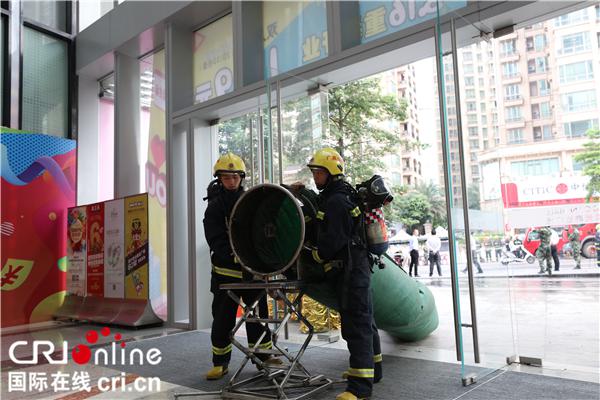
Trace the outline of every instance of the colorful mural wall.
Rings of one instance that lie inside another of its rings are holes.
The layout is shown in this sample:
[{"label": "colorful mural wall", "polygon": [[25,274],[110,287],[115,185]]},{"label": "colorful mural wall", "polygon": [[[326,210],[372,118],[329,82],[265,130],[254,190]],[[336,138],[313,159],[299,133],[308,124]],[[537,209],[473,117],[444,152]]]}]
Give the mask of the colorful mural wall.
[{"label": "colorful mural wall", "polygon": [[65,294],[66,272],[67,208],[76,205],[76,141],[68,139],[1,128],[0,135],[1,163],[1,264],[0,278],[1,300],[1,326],[5,327],[39,322],[50,320],[53,313],[62,303]]}]

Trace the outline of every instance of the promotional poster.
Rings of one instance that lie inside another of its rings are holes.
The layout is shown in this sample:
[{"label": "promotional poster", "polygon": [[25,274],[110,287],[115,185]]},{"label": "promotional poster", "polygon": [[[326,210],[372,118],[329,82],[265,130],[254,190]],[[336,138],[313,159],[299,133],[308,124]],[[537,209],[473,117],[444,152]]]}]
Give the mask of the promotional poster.
[{"label": "promotional poster", "polygon": [[120,199],[104,203],[104,297],[109,298],[124,298],[124,275],[125,271],[124,254],[124,218],[123,214],[124,200]]},{"label": "promotional poster", "polygon": [[78,296],[85,296],[87,287],[86,282],[87,246],[87,211],[85,206],[80,207],[75,207],[69,210],[68,217],[68,221],[67,258],[68,256],[67,282],[66,287],[67,293]]},{"label": "promotional poster", "polygon": [[104,203],[98,203],[87,206],[87,237],[88,241],[87,258],[87,296],[104,297]]},{"label": "promotional poster", "polygon": [[165,93],[165,51],[161,50],[152,56],[153,88],[149,119],[149,129],[148,160],[146,164],[146,189],[148,193],[149,261],[149,295],[154,312],[163,319],[167,320],[167,283],[166,276],[167,254],[167,222],[166,209],[167,205],[166,150]]},{"label": "promotional poster", "polygon": [[125,298],[130,299],[148,299],[148,262],[149,258],[148,253],[148,198],[146,193],[141,195],[133,196],[126,198],[124,207],[125,217],[125,246],[126,250],[125,261]]}]

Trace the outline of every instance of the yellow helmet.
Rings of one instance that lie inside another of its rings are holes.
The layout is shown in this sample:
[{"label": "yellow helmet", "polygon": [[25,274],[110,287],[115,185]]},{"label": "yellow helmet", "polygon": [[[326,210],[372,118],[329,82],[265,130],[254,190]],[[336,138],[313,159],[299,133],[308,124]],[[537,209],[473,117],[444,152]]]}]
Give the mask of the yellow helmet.
[{"label": "yellow helmet", "polygon": [[238,156],[232,153],[226,153],[228,154],[221,155],[215,164],[213,170],[213,176],[217,177],[216,176],[220,173],[238,173],[244,179],[246,172],[246,168],[244,163],[242,159]]},{"label": "yellow helmet", "polygon": [[318,150],[310,160],[307,166],[312,169],[315,168],[321,168],[325,169],[333,176],[340,175],[344,174],[344,168],[345,164],[343,159],[340,155],[335,149],[327,147],[322,149]]}]

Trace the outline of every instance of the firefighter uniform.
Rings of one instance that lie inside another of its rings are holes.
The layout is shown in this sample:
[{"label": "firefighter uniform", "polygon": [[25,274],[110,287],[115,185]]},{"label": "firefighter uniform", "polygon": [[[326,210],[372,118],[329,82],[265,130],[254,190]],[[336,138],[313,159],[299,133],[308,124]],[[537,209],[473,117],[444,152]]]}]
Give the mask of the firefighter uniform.
[{"label": "firefighter uniform", "polygon": [[[540,244],[535,254],[538,259],[539,263],[540,269],[539,273],[543,274],[546,270],[550,276],[552,273],[553,264],[551,252],[551,246],[550,242],[552,233],[549,227],[543,227],[538,230],[540,239]],[[544,266],[544,261],[546,264],[546,269]]]},{"label": "firefighter uniform", "polygon": [[581,258],[580,233],[577,228],[573,228],[573,231],[569,234],[568,238],[570,243],[573,254],[574,259],[576,264],[575,269],[581,269]]},{"label": "firefighter uniform", "polygon": [[[218,379],[227,373],[227,367],[231,358],[232,344],[230,338],[231,331],[235,327],[238,304],[230,298],[226,291],[219,288],[221,284],[230,283],[238,283],[252,278],[247,272],[243,272],[240,264],[236,262],[229,241],[227,229],[227,221],[236,202],[243,193],[243,186],[234,191],[226,190],[216,181],[217,189],[209,189],[209,201],[203,220],[205,236],[210,248],[212,268],[210,289],[213,294],[212,311],[213,320],[211,334],[213,367],[207,375],[207,379]],[[249,345],[254,345],[265,330],[260,323],[248,323],[246,327]],[[257,291],[242,290],[234,291],[237,296],[242,298],[246,305],[252,303],[261,292]],[[260,316],[268,316],[267,298],[263,297],[259,302],[258,307]],[[272,345],[269,329],[257,348],[270,349]],[[243,167],[243,162],[235,155],[230,154],[221,157],[215,166],[215,177],[221,171],[217,168],[224,157],[228,157],[241,163],[240,171]],[[224,165],[233,165],[237,167],[237,163],[226,163]]]},{"label": "firefighter uniform", "polygon": [[381,352],[378,334],[373,319],[372,297],[370,288],[371,274],[370,263],[365,244],[359,237],[357,227],[358,220],[362,217],[360,209],[352,200],[350,190],[342,178],[343,168],[343,160],[334,149],[324,149],[317,152],[308,166],[312,169],[319,168],[326,169],[330,174],[327,185],[323,188],[318,197],[319,210],[317,214],[317,241],[311,251],[313,259],[322,264],[329,284],[335,289],[340,307],[342,337],[346,340],[350,354],[349,365],[346,375],[348,380],[346,392],[338,395],[337,399],[345,399],[367,398],[371,396],[374,379],[381,380]]}]

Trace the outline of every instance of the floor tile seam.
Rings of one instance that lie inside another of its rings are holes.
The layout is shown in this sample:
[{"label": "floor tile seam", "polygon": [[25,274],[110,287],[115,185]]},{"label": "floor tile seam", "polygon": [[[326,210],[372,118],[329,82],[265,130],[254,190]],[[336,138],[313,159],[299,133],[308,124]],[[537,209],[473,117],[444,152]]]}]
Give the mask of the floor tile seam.
[{"label": "floor tile seam", "polygon": [[[472,392],[480,389],[492,381],[505,374],[506,374],[507,370],[497,370],[501,372],[490,378],[480,383],[476,383],[475,386],[463,393],[453,398],[452,400],[456,400],[461,398]],[[492,372],[493,373],[497,371]]]},{"label": "floor tile seam", "polygon": [[31,329],[25,329],[20,331],[7,333],[0,335],[2,339],[12,336],[19,335],[31,333],[37,333],[51,330],[67,328],[73,327],[79,325],[78,323],[69,323],[67,324],[59,324],[46,327],[42,327]]}]

